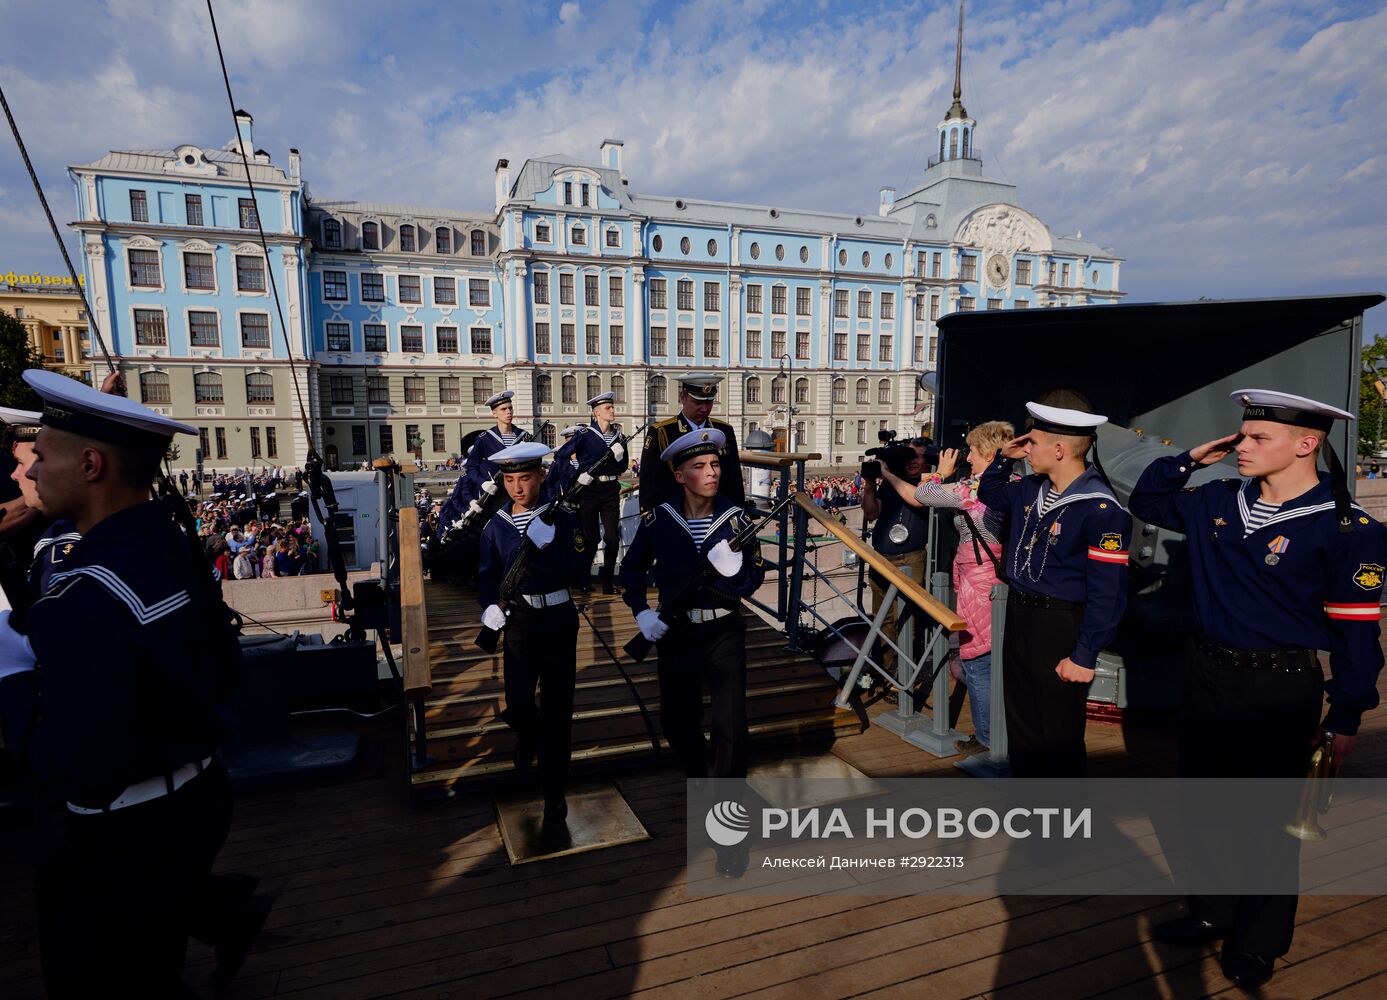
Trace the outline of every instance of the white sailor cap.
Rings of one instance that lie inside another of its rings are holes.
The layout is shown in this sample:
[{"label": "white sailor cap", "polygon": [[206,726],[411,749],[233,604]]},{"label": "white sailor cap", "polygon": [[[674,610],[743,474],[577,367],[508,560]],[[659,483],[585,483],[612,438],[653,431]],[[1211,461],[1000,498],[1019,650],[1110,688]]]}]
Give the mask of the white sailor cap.
[{"label": "white sailor cap", "polygon": [[5,423],[9,436],[9,440],[13,442],[33,442],[36,438],[41,424],[42,414],[37,411],[22,410],[9,407],[0,407],[0,422]]},{"label": "white sailor cap", "polygon": [[1097,427],[1108,422],[1108,417],[1078,410],[1058,407],[1027,401],[1026,407],[1035,429],[1063,435],[1090,436],[1094,435]]},{"label": "white sailor cap", "polygon": [[723,376],[711,373],[688,373],[674,377],[690,397],[701,402],[710,402],[716,398],[718,384],[723,380]]},{"label": "white sailor cap", "polygon": [[1241,389],[1230,393],[1230,399],[1244,407],[1243,420],[1261,420],[1310,428],[1326,432],[1331,429],[1335,420],[1355,420],[1353,414],[1343,409],[1305,397],[1278,391],[1258,389]]},{"label": "white sailor cap", "polygon": [[611,391],[599,393],[599,394],[587,400],[587,405],[592,408],[604,403],[610,403],[615,401],[615,393]]},{"label": "white sailor cap", "polygon": [[530,441],[515,444],[491,454],[489,458],[505,473],[516,473],[540,468],[544,458],[551,454],[552,449],[540,442]]},{"label": "white sailor cap", "polygon": [[196,428],[173,420],[125,397],[103,393],[78,381],[51,371],[31,369],[23,372],[23,378],[43,399],[42,424],[83,436],[119,445],[132,446],[157,446],[161,451],[166,449],[173,435],[178,433],[197,434]]},{"label": "white sailor cap", "polygon": [[515,394],[514,390],[504,390],[493,395],[486,400],[486,404],[489,408],[494,409],[500,405],[510,400]]},{"label": "white sailor cap", "polygon": [[581,428],[576,424],[565,428],[560,432],[561,436],[566,439],[570,438]]},{"label": "white sailor cap", "polygon": [[724,433],[714,428],[693,430],[680,436],[661,452],[660,460],[670,462],[675,468],[693,458],[709,454],[717,454],[725,446],[726,440]]}]

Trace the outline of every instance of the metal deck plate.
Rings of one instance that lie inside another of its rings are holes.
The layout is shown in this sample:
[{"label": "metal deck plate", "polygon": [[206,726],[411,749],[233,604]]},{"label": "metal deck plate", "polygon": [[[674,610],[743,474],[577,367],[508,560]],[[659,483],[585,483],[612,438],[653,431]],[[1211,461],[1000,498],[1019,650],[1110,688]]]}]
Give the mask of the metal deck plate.
[{"label": "metal deck plate", "polygon": [[758,762],[748,769],[747,786],[773,808],[808,808],[881,794],[884,788],[860,770],[832,753],[812,756],[787,758]]},{"label": "metal deck plate", "polygon": [[567,790],[568,815],[561,829],[551,832],[542,830],[543,798],[536,790],[515,790],[498,794],[495,799],[498,826],[512,866],[652,839],[635,815],[614,783],[605,781],[587,781],[572,783]]}]

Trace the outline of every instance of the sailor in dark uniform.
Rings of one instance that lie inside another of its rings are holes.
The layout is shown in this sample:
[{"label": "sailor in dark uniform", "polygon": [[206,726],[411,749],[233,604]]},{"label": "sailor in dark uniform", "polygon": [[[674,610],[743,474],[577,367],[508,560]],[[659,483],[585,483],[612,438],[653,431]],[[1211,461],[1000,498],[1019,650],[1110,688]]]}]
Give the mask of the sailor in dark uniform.
[{"label": "sailor in dark uniform", "polygon": [[[217,896],[209,872],[231,824],[230,780],[214,753],[230,731],[222,706],[239,664],[239,649],[231,621],[195,539],[185,537],[159,502],[148,499],[149,485],[173,434],[197,432],[127,399],[105,395],[53,372],[29,371],[23,376],[46,403],[31,476],[48,515],[71,520],[81,536],[28,614],[27,627],[41,709],[38,721],[9,716],[10,690],[0,689],[7,725],[24,727],[19,741],[41,790],[59,804],[39,841],[37,896],[43,974],[49,997],[103,996],[115,981],[139,996],[179,995],[188,934],[218,943],[218,985],[223,985],[239,966],[263,917],[245,911],[245,885],[237,901]],[[14,632],[7,625],[0,632],[0,647],[14,654]]]},{"label": "sailor in dark uniform", "polygon": [[[482,530],[477,594],[483,610],[482,622],[489,628],[503,631],[505,704],[501,717],[516,734],[516,768],[527,769],[538,751],[546,828],[560,828],[567,811],[564,788],[569,765],[576,667],[578,615],[569,590],[576,554],[572,545],[554,541],[559,534],[566,540],[578,532],[578,518],[565,508],[554,509],[552,524],[543,520],[567,479],[558,464],[547,476],[542,463],[551,450],[540,442],[523,442],[494,453],[490,459],[502,470],[504,487],[510,498]],[[517,593],[503,609],[500,587],[527,536],[539,549]],[[541,698],[536,707],[536,684]]]},{"label": "sailor in dark uniform", "polygon": [[[1086,701],[1098,654],[1115,636],[1126,605],[1128,549],[1132,518],[1120,504],[1099,468],[1085,463],[1097,429],[1108,418],[1091,413],[1027,402],[1033,428],[1001,450],[979,480],[979,500],[988,507],[988,523],[998,537],[1006,538],[1003,564],[1010,579],[1003,646],[1005,713],[1011,772],[1015,777],[1082,777],[1086,772]],[[1036,474],[1009,482],[1013,460],[1026,457]]]},{"label": "sailor in dark uniform", "polygon": [[681,411],[676,416],[654,423],[646,433],[640,461],[639,480],[639,501],[642,514],[665,501],[679,501],[681,492],[670,464],[659,458],[674,441],[693,430],[717,429],[726,443],[720,455],[721,469],[720,494],[740,507],[746,503],[745,488],[742,478],[735,432],[730,424],[710,417],[722,376],[696,373],[678,376]]},{"label": "sailor in dark uniform", "polygon": [[614,420],[614,392],[605,392],[586,401],[594,413],[590,424],[579,426],[569,441],[557,451],[555,461],[561,461],[573,456],[578,470],[588,469],[607,452],[612,456],[582,493],[579,502],[583,541],[582,554],[578,562],[576,579],[581,590],[589,590],[591,585],[591,570],[599,537],[605,541],[603,561],[600,577],[603,593],[615,594],[614,576],[620,540],[619,529],[620,476],[629,466],[629,457],[625,450],[624,439]]},{"label": "sailor in dark uniform", "polygon": [[[35,484],[26,474],[34,461],[34,444],[40,430],[42,413],[0,406],[0,419],[4,424],[4,442],[16,466],[12,476],[21,492],[15,510],[7,504],[4,518],[0,520],[0,539],[6,551],[0,551],[0,557],[7,565],[7,583],[19,575],[15,568],[27,577],[29,593],[33,599],[43,594],[47,580],[80,538],[71,521],[54,521],[45,515]],[[9,595],[12,603],[17,595]]]},{"label": "sailor in dark uniform", "polygon": [[[711,695],[713,778],[743,779],[747,774],[749,740],[746,707],[746,628],[740,607],[741,598],[752,595],[763,582],[765,572],[758,545],[752,543],[739,552],[731,549],[728,541],[749,522],[743,508],[720,493],[721,459],[727,445],[718,429],[691,431],[672,442],[658,458],[672,465],[682,496],[644,513],[621,569],[624,599],[634,612],[641,633],[657,647],[661,727],[690,779],[708,777],[707,746],[702,730],[704,686]],[[716,570],[711,581],[673,607],[662,603],[658,612],[648,606],[645,582],[652,566],[656,588],[665,596],[696,572],[706,562]],[[719,872],[738,876],[745,870],[746,854],[744,849],[719,854]]]},{"label": "sailor in dark uniform", "polygon": [[[1130,498],[1134,514],[1149,523],[1184,533],[1188,544],[1192,609],[1197,629],[1182,679],[1179,718],[1181,776],[1201,778],[1303,778],[1314,746],[1325,743],[1337,763],[1352,753],[1362,714],[1378,705],[1377,679],[1384,662],[1379,639],[1387,530],[1349,499],[1344,472],[1325,437],[1337,419],[1353,420],[1348,411],[1300,396],[1265,390],[1238,390],[1231,397],[1244,408],[1240,432],[1150,464]],[[1292,895],[1221,895],[1191,895],[1188,915],[1155,928],[1160,940],[1195,946],[1223,939],[1223,970],[1236,983],[1249,988],[1271,977],[1274,959],[1289,951],[1298,899]],[[1227,844],[1230,863],[1296,870],[1299,840],[1277,833],[1254,858],[1243,844]],[[1191,474],[1236,452],[1241,479],[1219,480],[1186,490]],[[1316,650],[1329,651],[1330,680],[1325,682]],[[1325,453],[1330,474],[1317,472],[1317,455]],[[1325,694],[1330,706],[1321,719]]]}]

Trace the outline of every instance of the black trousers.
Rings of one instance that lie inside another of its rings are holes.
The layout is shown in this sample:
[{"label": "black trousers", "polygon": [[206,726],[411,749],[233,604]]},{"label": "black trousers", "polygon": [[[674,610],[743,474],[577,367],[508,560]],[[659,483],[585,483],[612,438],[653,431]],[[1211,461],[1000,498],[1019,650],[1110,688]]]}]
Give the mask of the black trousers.
[{"label": "black trousers", "polygon": [[[562,796],[571,758],[571,735],[576,675],[577,610],[572,602],[536,610],[519,599],[511,605],[511,616],[503,633],[505,705],[500,717],[522,738],[533,739],[537,748],[542,791],[547,800]],[[536,687],[540,697],[536,704]]]},{"label": "black trousers", "polygon": [[1086,773],[1085,727],[1088,685],[1061,680],[1054,670],[1060,661],[1072,653],[1079,634],[1083,611],[1082,605],[1065,608],[1030,608],[1008,601],[1003,649],[1004,694],[1008,749],[1012,775],[1019,778],[1083,777]]},{"label": "black trousers", "polygon": [[702,731],[704,686],[710,691],[712,715],[713,778],[746,778],[749,738],[746,708],[746,627],[740,611],[734,610],[731,615],[698,625],[675,615],[664,638],[657,644],[661,726],[669,743],[681,760],[687,778],[708,778],[707,752],[708,746]]},{"label": "black trousers", "polygon": [[[1179,711],[1179,753],[1181,778],[1304,778],[1312,751],[1310,744],[1320,720],[1324,679],[1319,669],[1296,671],[1228,666],[1217,662],[1192,644],[1183,670]],[[1279,828],[1294,812],[1296,799],[1288,794],[1279,802],[1260,802],[1266,813],[1258,821],[1271,835],[1253,842],[1226,833],[1234,827],[1208,807],[1208,796],[1204,796],[1204,814],[1184,814],[1185,839],[1191,844],[1192,876],[1212,870],[1217,878],[1239,870],[1294,873],[1298,865],[1300,841]],[[1190,913],[1233,932],[1224,942],[1225,951],[1246,951],[1268,958],[1284,955],[1291,945],[1298,897],[1294,895],[1191,895]]]},{"label": "black trousers", "polygon": [[46,810],[41,826],[36,889],[42,972],[49,998],[108,996],[117,985],[130,995],[154,998],[174,997],[183,994],[182,978],[189,933],[205,941],[217,940],[226,922],[245,902],[235,888],[209,874],[229,830],[232,814],[231,786],[225,768],[215,758],[210,767],[171,795],[100,815],[75,815],[60,803]]},{"label": "black trousers", "polygon": [[[609,483],[595,483],[583,492],[579,501],[579,511],[584,545],[578,561],[577,580],[585,586],[590,580],[591,568],[596,556],[599,537],[606,540],[600,579],[604,585],[613,582],[620,542],[619,526],[620,482],[614,481]],[[599,522],[602,530],[599,536]]]}]

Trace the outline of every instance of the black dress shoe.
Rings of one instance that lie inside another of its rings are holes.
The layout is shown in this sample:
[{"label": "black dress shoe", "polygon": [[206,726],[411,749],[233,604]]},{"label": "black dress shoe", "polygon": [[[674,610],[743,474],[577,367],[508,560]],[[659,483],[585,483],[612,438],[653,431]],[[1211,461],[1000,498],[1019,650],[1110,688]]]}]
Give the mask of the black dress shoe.
[{"label": "black dress shoe", "polygon": [[213,945],[217,964],[209,978],[209,985],[216,993],[226,989],[242,967],[274,904],[274,896],[254,896],[249,901],[244,911],[237,917],[231,930]]},{"label": "black dress shoe", "polygon": [[1160,923],[1153,930],[1154,936],[1158,941],[1188,947],[1198,947],[1220,940],[1227,935],[1227,930],[1192,915],[1186,916]]},{"label": "black dress shoe", "polygon": [[543,815],[542,825],[547,828],[562,825],[568,813],[568,808],[565,797],[559,796],[555,798],[546,799]]},{"label": "black dress shoe", "polygon": [[1222,967],[1225,976],[1235,984],[1244,989],[1253,989],[1271,978],[1274,971],[1274,961],[1249,952],[1233,952],[1223,956]]},{"label": "black dress shoe", "polygon": [[615,595],[619,593],[618,589],[612,581],[608,580],[602,583],[602,593],[606,595]]}]

